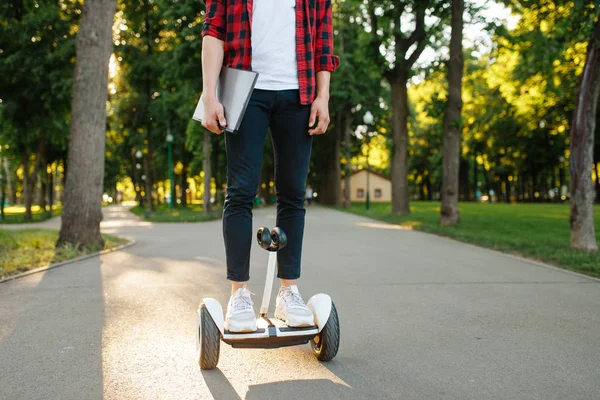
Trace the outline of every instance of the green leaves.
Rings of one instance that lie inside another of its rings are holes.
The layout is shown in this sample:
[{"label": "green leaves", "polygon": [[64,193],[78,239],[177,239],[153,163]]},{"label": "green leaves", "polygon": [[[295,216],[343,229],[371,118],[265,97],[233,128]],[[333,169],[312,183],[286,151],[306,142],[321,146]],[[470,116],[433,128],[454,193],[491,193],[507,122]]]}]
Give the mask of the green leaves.
[{"label": "green leaves", "polygon": [[53,154],[66,146],[71,100],[71,95],[75,50],[75,36],[79,22],[80,4],[71,2],[37,2],[30,0],[19,2],[3,2],[0,6],[0,14],[7,16],[0,23],[0,62],[0,99],[2,99],[0,114],[4,128],[0,129],[0,142],[10,143],[9,152],[35,152],[40,135],[44,135],[48,148],[47,154]]}]

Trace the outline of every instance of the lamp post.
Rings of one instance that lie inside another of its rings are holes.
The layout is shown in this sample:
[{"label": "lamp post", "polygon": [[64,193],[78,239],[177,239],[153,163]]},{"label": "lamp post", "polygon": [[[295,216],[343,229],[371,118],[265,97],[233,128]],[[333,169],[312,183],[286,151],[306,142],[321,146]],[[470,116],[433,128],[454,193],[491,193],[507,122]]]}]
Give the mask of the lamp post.
[{"label": "lamp post", "polygon": [[[0,144],[0,221],[5,221],[5,215],[4,208],[6,197],[6,185],[9,181],[10,177],[8,168],[5,163],[7,162],[6,158],[2,155],[3,146],[4,145]],[[7,174],[3,174],[3,170],[5,173]],[[8,148],[8,145],[5,147]]]},{"label": "lamp post", "polygon": [[135,153],[136,162],[135,169],[136,167],[135,174],[135,182],[134,182],[136,194],[136,201],[138,201],[139,206],[143,206],[143,200],[141,195],[140,178],[141,165],[140,163],[142,156],[143,158],[143,153],[138,149]]},{"label": "lamp post", "polygon": [[366,142],[367,146],[367,178],[366,201],[366,210],[368,211],[370,208],[370,182],[369,159],[370,152],[369,131],[369,126],[373,123],[374,119],[373,114],[368,110],[363,117],[363,121],[367,126],[367,131],[365,135]]},{"label": "lamp post", "polygon": [[174,194],[174,183],[173,172],[172,149],[172,145],[174,137],[170,132],[170,129],[168,129],[168,133],[166,137],[166,140],[168,144],[168,157],[170,188],[170,193],[169,210],[171,211],[173,210]]},{"label": "lamp post", "polygon": [[[0,157],[0,221],[4,221],[4,212],[5,192],[5,188],[4,177],[2,173],[3,160],[1,156]],[[0,152],[1,150],[1,144],[0,146]]]}]

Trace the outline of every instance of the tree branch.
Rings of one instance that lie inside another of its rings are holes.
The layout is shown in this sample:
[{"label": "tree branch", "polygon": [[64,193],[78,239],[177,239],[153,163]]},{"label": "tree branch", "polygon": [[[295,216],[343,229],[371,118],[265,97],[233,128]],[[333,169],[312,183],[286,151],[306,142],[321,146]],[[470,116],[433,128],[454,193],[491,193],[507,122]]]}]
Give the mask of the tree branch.
[{"label": "tree branch", "polygon": [[417,47],[411,55],[406,60],[405,66],[410,69],[423,52],[427,42],[427,34],[425,27],[424,19],[426,10],[429,5],[430,1],[421,1],[417,2],[416,17],[416,25],[415,29],[408,39],[405,51],[407,51],[412,45],[416,43]]},{"label": "tree branch", "polygon": [[427,0],[425,1],[418,1],[416,7],[416,25],[415,29],[408,39],[407,44],[407,50],[414,44],[423,40],[426,38],[425,24],[424,22],[425,12],[431,1]]},{"label": "tree branch", "polygon": [[420,56],[424,50],[427,44],[426,36],[424,39],[419,41],[416,48],[410,56],[406,61],[406,67],[411,68]]},{"label": "tree branch", "polygon": [[378,21],[377,16],[375,12],[375,6],[371,0],[368,4],[368,10],[369,16],[371,23],[371,30],[373,46],[374,56],[374,60],[377,62],[385,62],[384,58],[381,54],[379,49],[380,49],[382,45],[382,41],[380,37],[379,37],[377,33],[378,29]]}]

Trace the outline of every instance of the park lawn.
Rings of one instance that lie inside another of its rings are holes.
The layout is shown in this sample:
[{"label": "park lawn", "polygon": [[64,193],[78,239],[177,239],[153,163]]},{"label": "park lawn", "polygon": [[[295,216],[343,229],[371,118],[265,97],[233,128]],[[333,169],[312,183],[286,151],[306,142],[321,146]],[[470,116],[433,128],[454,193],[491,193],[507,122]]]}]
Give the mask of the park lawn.
[{"label": "park lawn", "polygon": [[[570,234],[569,221],[570,209],[568,204],[516,204],[460,203],[460,224],[453,227],[445,227],[439,225],[440,202],[411,202],[411,214],[407,216],[391,216],[391,203],[372,203],[370,211],[366,211],[364,203],[354,203],[350,209],[339,208],[337,209],[422,231],[450,237],[457,240],[546,262],[550,264],[596,277],[600,277],[600,251],[593,253],[573,250],[569,248]],[[595,225],[597,239],[600,239],[600,206],[595,206]]]},{"label": "park lawn", "polygon": [[131,208],[130,211],[150,222],[199,222],[216,220],[221,218],[222,214],[221,208],[214,208],[210,216],[205,216],[202,205],[191,204],[186,207],[177,207],[170,211],[167,204],[161,204],[147,217],[145,208],[138,206]]},{"label": "park lawn", "polygon": [[[50,229],[23,229],[21,230],[0,230],[0,279],[1,279],[36,268],[68,260],[99,251],[99,248],[78,248],[67,246],[57,249],[54,247],[58,238],[58,231]],[[105,241],[105,250],[130,242],[125,239],[105,234],[102,234]]]},{"label": "park lawn", "polygon": [[46,220],[52,217],[58,216],[62,214],[62,205],[52,205],[52,215],[46,212],[36,205],[32,206],[32,220],[28,221],[24,219],[25,210],[24,206],[18,205],[20,206],[9,206],[4,208],[5,216],[4,221],[0,220],[0,224],[11,224],[24,223],[41,222]]}]

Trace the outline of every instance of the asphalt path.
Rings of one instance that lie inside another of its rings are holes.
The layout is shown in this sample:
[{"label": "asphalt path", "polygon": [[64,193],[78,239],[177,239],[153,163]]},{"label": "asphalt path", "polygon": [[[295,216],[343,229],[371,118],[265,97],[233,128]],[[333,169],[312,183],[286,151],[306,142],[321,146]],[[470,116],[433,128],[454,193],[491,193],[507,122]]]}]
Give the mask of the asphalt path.
[{"label": "asphalt path", "polygon": [[[136,240],[132,247],[0,284],[0,399],[443,399],[600,399],[600,284],[596,280],[458,242],[319,207],[308,208],[300,290],[306,300],[314,293],[330,293],[340,314],[341,344],[337,358],[327,364],[318,362],[307,345],[271,350],[233,349],[223,343],[218,370],[201,371],[195,361],[196,308],[203,297],[213,297],[226,304],[230,290],[225,279],[225,258],[220,221],[183,224],[153,224],[141,221],[123,207],[105,207],[102,231]],[[256,293],[255,308],[259,307],[266,271],[267,253],[253,245],[250,288]],[[255,227],[275,225],[274,208],[255,211]],[[58,219],[31,226],[59,227]]]}]

